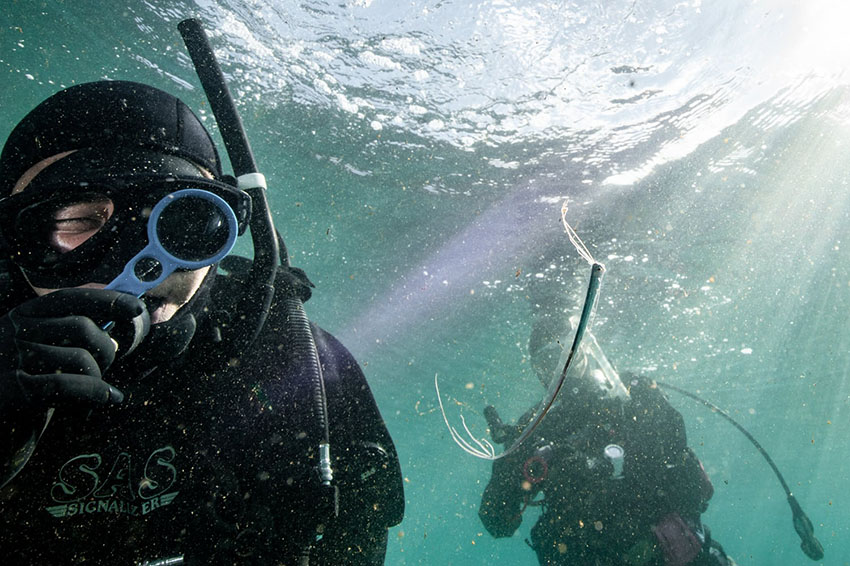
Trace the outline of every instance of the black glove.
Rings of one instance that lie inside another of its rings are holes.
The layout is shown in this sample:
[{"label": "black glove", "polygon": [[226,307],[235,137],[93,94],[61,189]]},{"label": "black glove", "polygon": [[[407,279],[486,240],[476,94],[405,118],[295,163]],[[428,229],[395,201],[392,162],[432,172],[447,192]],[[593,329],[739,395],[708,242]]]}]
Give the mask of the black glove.
[{"label": "black glove", "polygon": [[[72,288],[57,291],[23,303],[0,318],[0,418],[8,417],[13,412],[67,405],[81,405],[98,406],[123,402],[123,393],[102,380],[103,374],[115,359],[118,352],[127,353],[142,340],[150,327],[148,313],[141,300],[126,293],[96,289]],[[102,329],[109,323],[109,332]]]}]

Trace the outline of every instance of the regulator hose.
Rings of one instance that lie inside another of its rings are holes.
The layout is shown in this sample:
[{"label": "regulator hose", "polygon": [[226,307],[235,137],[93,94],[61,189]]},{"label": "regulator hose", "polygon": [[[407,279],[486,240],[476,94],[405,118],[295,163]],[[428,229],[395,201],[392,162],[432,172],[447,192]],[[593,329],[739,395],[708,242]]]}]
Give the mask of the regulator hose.
[{"label": "regulator hose", "polygon": [[[230,352],[236,357],[257,338],[265,323],[274,294],[277,271],[281,263],[287,268],[291,267],[283,240],[275,228],[267,200],[265,179],[258,169],[240,118],[222,72],[200,21],[196,19],[187,19],[179,22],[178,27],[207,97],[219,128],[240,188],[252,197],[252,214],[250,225],[254,254],[254,260],[248,276],[248,289],[237,304],[237,316],[227,332]],[[325,386],[315,340],[303,304],[295,289],[287,285],[281,305],[284,312],[285,329],[298,383],[310,383],[320,437],[318,473],[325,497],[324,506],[335,516],[338,512],[338,489],[333,483],[329,442],[329,422]]]},{"label": "regulator hose", "polygon": [[772,469],[786,494],[787,499],[792,511],[793,526],[801,540],[801,549],[812,561],[820,561],[824,556],[824,548],[814,535],[812,523],[793,494],[778,467],[768,453],[754,437],[725,411],[712,403],[682,388],[664,382],[655,382],[663,389],[669,389],[703,404],[726,420],[742,433],[755,447],[764,458]]}]

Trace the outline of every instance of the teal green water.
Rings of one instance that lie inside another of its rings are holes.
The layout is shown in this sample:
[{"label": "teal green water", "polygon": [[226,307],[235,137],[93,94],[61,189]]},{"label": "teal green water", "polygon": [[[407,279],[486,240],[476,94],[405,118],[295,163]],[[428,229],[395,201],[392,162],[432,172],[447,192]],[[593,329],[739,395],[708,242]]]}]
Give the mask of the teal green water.
[{"label": "teal green water", "polygon": [[[318,286],[307,313],[346,343],[363,365],[402,458],[408,509],[404,523],[391,532],[387,564],[535,564],[534,555],[525,543],[535,511],[512,539],[493,541],[476,518],[478,502],[490,468],[454,445],[439,414],[433,380],[438,373],[450,420],[459,426],[461,411],[475,433],[485,435],[481,408],[490,402],[514,418],[544,395],[525,358],[530,322],[527,290],[532,281],[546,281],[578,312],[587,270],[559,226],[561,203],[568,201],[570,220],[597,259],[607,267],[593,329],[613,364],[691,389],[728,410],[769,451],[813,521],[830,566],[850,565],[849,453],[850,289],[850,106],[848,52],[841,24],[850,15],[841,2],[604,2],[360,0],[306,3],[244,0],[99,2],[5,0],[0,16],[0,135],[2,139],[27,110],[60,87],[104,77],[148,82],[181,96],[214,126],[175,27],[187,15],[204,19],[240,106],[258,161],[269,179],[275,218],[294,259]],[[766,464],[743,436],[699,405],[672,394],[689,427],[690,440],[717,488],[705,521],[741,566],[805,564],[782,490]]]}]

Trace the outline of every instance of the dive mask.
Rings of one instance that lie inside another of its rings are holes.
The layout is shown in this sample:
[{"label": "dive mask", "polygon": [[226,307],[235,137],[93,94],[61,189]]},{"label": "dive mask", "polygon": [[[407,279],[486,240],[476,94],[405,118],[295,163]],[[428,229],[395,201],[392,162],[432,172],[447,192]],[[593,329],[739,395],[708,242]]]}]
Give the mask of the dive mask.
[{"label": "dive mask", "polygon": [[[197,168],[189,162],[174,156],[143,156],[142,166],[128,167],[126,157],[119,162],[109,159],[106,168],[94,166],[91,177],[73,166],[80,161],[75,152],[39,174],[22,192],[0,200],[0,235],[11,260],[20,266],[32,285],[45,288],[75,287],[90,282],[108,284],[123,272],[129,261],[145,261],[136,256],[157,246],[174,250],[188,262],[170,268],[195,269],[202,265],[196,262],[215,256],[229,240],[245,230],[250,214],[250,196],[223,182],[185,173],[192,173],[185,166]],[[122,171],[134,171],[129,175],[109,174],[120,163]],[[149,221],[156,210],[157,215],[149,228]],[[179,174],[161,173],[163,169]],[[156,265],[150,267],[156,277]]]}]

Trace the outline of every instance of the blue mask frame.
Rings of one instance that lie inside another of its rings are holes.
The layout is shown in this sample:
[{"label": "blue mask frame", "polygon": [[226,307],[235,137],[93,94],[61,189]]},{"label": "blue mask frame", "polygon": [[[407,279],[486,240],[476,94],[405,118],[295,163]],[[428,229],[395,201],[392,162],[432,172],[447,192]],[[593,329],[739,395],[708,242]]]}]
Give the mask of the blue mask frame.
[{"label": "blue mask frame", "polygon": [[[148,245],[129,261],[122,272],[106,286],[106,289],[129,293],[139,297],[162,282],[177,269],[195,270],[217,263],[232,250],[238,235],[238,223],[236,215],[224,199],[208,191],[197,189],[183,189],[170,194],[160,200],[153,209],[147,225]],[[200,260],[188,260],[175,256],[164,247],[158,235],[157,226],[160,218],[167,207],[185,198],[198,198],[208,201],[218,208],[226,222],[229,232],[225,243],[214,254]],[[142,260],[152,261],[159,265],[161,272],[154,280],[143,280],[136,275],[137,267]]]}]

